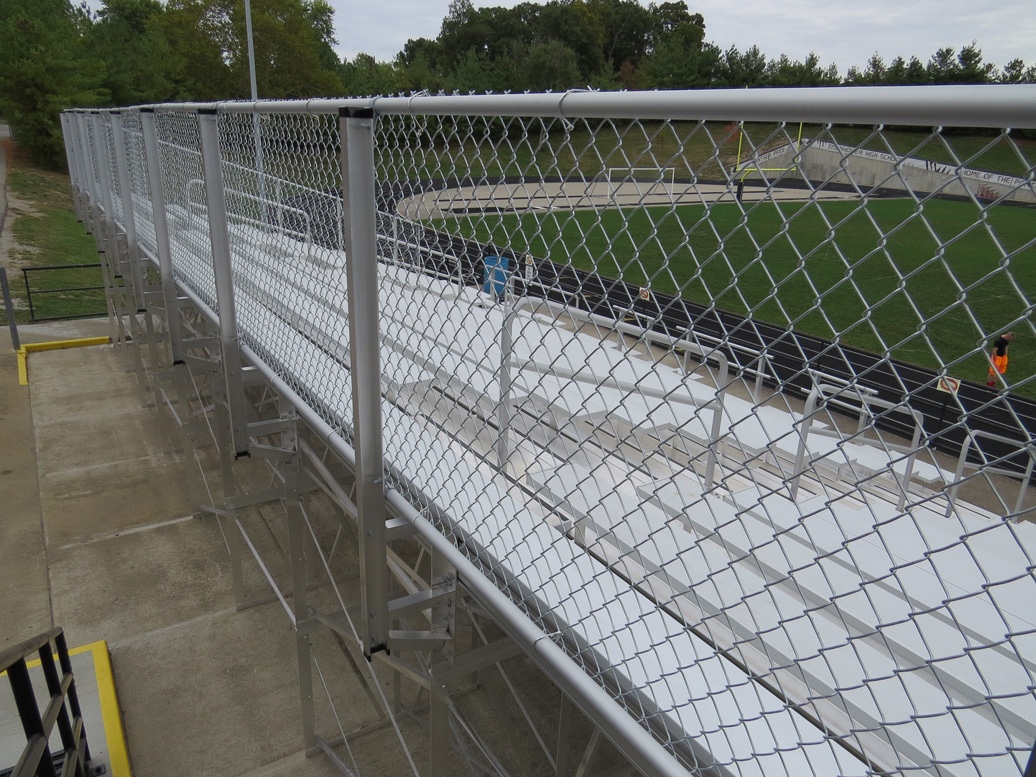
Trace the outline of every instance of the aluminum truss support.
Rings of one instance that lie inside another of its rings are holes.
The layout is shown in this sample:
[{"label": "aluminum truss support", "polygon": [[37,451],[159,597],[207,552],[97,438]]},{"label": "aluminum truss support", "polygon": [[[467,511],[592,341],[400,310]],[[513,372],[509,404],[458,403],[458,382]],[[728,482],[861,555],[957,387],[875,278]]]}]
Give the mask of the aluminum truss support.
[{"label": "aluminum truss support", "polygon": [[[134,347],[135,365],[143,402],[143,394],[148,388],[147,374],[142,359],[142,349],[147,346],[152,364],[158,363],[153,319],[146,306],[147,284],[147,269],[138,244],[132,186],[127,157],[127,147],[122,114],[116,110],[109,114],[122,217],[122,231],[116,231],[119,265],[124,277],[128,271],[131,285],[121,300],[124,311],[129,322],[129,329]],[[153,392],[156,404],[158,400],[157,392]]]},{"label": "aluminum truss support", "polygon": [[243,398],[242,369],[235,310],[232,267],[223,176],[220,155],[218,121],[216,110],[199,111],[198,116],[209,228],[218,308],[222,358],[230,418],[232,443],[235,458],[249,455],[249,448]]}]

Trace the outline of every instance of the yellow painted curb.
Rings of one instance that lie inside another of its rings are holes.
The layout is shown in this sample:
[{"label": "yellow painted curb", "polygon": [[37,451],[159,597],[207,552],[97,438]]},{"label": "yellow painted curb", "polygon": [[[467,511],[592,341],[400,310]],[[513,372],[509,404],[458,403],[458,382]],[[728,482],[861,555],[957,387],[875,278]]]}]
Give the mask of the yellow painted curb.
[{"label": "yellow painted curb", "polygon": [[92,652],[100,705],[104,726],[112,777],[132,777],[129,758],[115,686],[109,651],[106,641],[102,640],[70,651],[70,655],[88,651]]},{"label": "yellow painted curb", "polygon": [[111,342],[110,337],[96,337],[67,340],[62,340],[39,343],[25,344],[17,351],[19,379],[20,385],[28,385],[27,368],[27,358],[29,353],[99,345],[106,345]]},{"label": "yellow painted curb", "polygon": [[[103,640],[68,650],[70,656],[91,652],[102,719],[112,777],[132,777],[128,752],[115,686],[109,651],[106,641]],[[26,662],[26,668],[33,668],[41,665],[39,658]],[[87,732],[87,743],[91,741],[91,732]],[[54,660],[58,658],[55,653]]]}]

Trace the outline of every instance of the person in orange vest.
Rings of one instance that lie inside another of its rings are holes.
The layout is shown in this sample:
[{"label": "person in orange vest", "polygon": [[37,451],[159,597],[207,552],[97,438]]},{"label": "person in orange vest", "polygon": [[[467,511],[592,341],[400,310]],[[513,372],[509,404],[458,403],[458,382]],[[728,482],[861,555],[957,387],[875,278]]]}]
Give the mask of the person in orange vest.
[{"label": "person in orange vest", "polygon": [[988,373],[987,386],[992,387],[996,387],[998,375],[1002,375],[1006,373],[1008,364],[1008,349],[1010,342],[1016,338],[1014,332],[1007,332],[1000,335],[993,343],[993,350],[991,356],[991,365]]}]

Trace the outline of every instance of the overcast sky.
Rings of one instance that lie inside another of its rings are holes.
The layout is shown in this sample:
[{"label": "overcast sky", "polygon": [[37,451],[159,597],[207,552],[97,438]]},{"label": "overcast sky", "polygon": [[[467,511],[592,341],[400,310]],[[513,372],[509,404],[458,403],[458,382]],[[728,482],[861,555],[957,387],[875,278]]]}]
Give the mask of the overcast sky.
[{"label": "overcast sky", "polygon": [[[689,11],[703,14],[706,25],[706,39],[725,50],[733,44],[742,50],[756,44],[770,58],[785,52],[791,59],[802,60],[812,51],[819,56],[823,67],[835,62],[841,75],[852,65],[862,67],[875,51],[888,62],[897,55],[927,60],[939,47],[950,46],[956,50],[976,40],[986,61],[1001,67],[1015,57],[1036,65],[1036,0],[688,0]],[[329,0],[334,8],[340,55],[350,59],[363,50],[381,61],[392,60],[409,38],[436,38],[450,0]],[[474,1],[475,7],[514,6],[519,0]]]}]

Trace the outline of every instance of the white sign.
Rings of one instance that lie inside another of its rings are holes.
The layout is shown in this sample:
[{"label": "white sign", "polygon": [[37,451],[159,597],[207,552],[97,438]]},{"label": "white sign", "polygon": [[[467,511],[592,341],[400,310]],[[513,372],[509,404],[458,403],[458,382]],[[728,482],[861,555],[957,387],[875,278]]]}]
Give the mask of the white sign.
[{"label": "white sign", "polygon": [[952,377],[947,376],[939,379],[937,385],[937,390],[947,393],[955,395],[957,394],[962,380]]},{"label": "white sign", "polygon": [[649,288],[640,288],[639,293],[639,297],[641,300],[648,301],[651,299],[651,292]]}]

